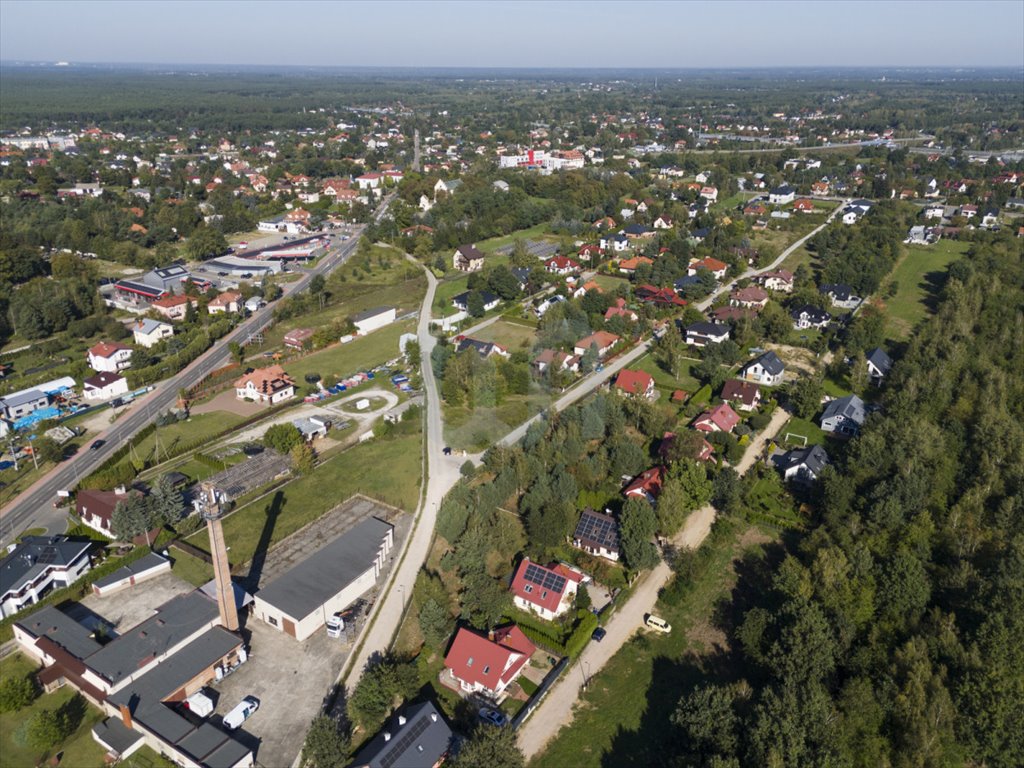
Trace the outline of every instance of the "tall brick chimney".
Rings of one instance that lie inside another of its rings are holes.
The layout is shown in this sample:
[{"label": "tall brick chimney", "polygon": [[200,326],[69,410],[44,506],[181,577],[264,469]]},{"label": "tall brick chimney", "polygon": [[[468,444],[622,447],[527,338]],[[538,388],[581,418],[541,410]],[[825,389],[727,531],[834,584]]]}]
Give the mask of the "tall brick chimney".
[{"label": "tall brick chimney", "polygon": [[202,487],[202,514],[207,523],[215,578],[217,600],[221,625],[226,629],[236,632],[239,628],[238,613],[226,550],[221,520],[223,510],[217,498],[216,488],[205,482]]},{"label": "tall brick chimney", "polygon": [[133,723],[129,707],[123,703],[119,708],[122,721],[126,728],[132,729]]}]

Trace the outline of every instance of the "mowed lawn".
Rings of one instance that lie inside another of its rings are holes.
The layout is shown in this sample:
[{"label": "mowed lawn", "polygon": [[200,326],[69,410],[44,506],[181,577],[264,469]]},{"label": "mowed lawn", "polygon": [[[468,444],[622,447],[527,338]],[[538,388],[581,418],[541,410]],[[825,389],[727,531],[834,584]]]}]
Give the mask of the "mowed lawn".
[{"label": "mowed lawn", "polygon": [[[241,507],[224,518],[223,526],[231,563],[237,567],[251,560],[258,549],[267,548],[289,536],[355,494],[361,493],[412,513],[418,504],[422,471],[422,433],[417,425],[403,424],[401,429],[411,432],[360,443],[319,465],[311,474],[294,480],[265,496]],[[209,550],[208,535],[204,529],[188,537],[188,542],[204,550]]]},{"label": "mowed lawn", "polygon": [[536,328],[503,319],[501,319],[473,334],[474,338],[499,344],[505,347],[511,352],[522,350],[531,351],[536,339]]},{"label": "mowed lawn", "polygon": [[[49,758],[63,751],[61,765],[77,768],[102,768],[104,761],[105,750],[91,737],[91,730],[94,725],[105,718],[101,712],[83,699],[84,716],[76,729],[67,740],[44,753],[30,746],[27,741],[28,724],[42,710],[57,710],[75,697],[76,691],[70,686],[66,686],[50,694],[43,694],[29,706],[19,711],[0,713],[0,765],[13,767],[42,765],[45,758]],[[0,661],[0,679],[25,676],[36,670],[36,665],[20,653],[15,653]]]},{"label": "mowed lawn", "polygon": [[304,376],[309,373],[318,373],[322,378],[333,374],[343,378],[363,370],[369,369],[400,356],[399,339],[403,333],[415,333],[415,320],[408,320],[391,324],[345,344],[339,343],[284,365],[286,372],[294,379],[301,389],[304,385]]},{"label": "mowed lawn", "polygon": [[905,245],[903,254],[887,280],[883,282],[883,291],[892,283],[897,285],[896,295],[886,301],[886,330],[888,337],[894,340],[902,340],[908,338],[918,323],[932,311],[930,305],[934,299],[947,266],[968,250],[970,244],[949,240],[941,240],[931,246]]},{"label": "mowed lawn", "polygon": [[700,383],[692,374],[692,368],[700,364],[700,359],[685,360],[679,377],[674,377],[659,366],[652,354],[649,353],[630,366],[630,370],[640,370],[649,373],[654,379],[656,388],[662,392],[662,401],[666,403],[674,390],[681,389],[691,394],[700,388]]},{"label": "mowed lawn", "polygon": [[[700,682],[706,673],[703,667],[711,643],[729,643],[725,635],[713,625],[717,602],[728,599],[737,580],[733,561],[744,555],[758,560],[764,555],[762,543],[771,537],[747,523],[724,521],[722,530],[704,543],[699,566],[685,596],[672,607],[660,601],[655,611],[673,626],[670,635],[659,635],[641,630],[613,656],[603,670],[593,672],[589,690],[582,695],[572,723],[561,731],[530,763],[531,768],[550,766],[574,766],[578,768],[601,768],[612,765],[637,767],[661,764],[660,756],[673,737],[669,719],[681,696]],[[715,665],[726,663],[720,655],[708,660]],[[566,674],[581,675],[574,666]]]}]

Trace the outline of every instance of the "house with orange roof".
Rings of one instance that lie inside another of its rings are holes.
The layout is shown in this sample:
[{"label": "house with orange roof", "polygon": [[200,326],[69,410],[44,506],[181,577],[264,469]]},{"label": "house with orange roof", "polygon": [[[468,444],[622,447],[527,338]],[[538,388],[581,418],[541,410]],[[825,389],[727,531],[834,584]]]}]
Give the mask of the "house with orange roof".
[{"label": "house with orange roof", "polygon": [[198,306],[198,301],[194,298],[184,295],[169,294],[160,297],[151,302],[150,306],[163,316],[171,320],[182,320],[186,315],[189,304],[194,308]]},{"label": "house with orange roof", "polygon": [[98,372],[116,373],[130,367],[132,351],[131,347],[117,342],[107,342],[103,341],[96,344],[87,351],[87,359],[90,367]]},{"label": "house with orange roof", "polygon": [[618,374],[614,384],[615,391],[621,395],[637,396],[649,400],[653,398],[655,390],[655,384],[652,376],[644,371],[626,369],[622,369]]},{"label": "house with orange roof", "polygon": [[235,291],[227,291],[220,294],[209,302],[207,309],[210,314],[229,313],[238,313],[243,305],[242,302],[242,293]]},{"label": "house with orange roof", "polygon": [[574,353],[581,356],[592,348],[596,348],[598,357],[602,359],[606,356],[611,349],[620,339],[617,335],[602,331],[599,331],[576,342],[574,349]]},{"label": "house with orange roof", "polygon": [[252,400],[260,403],[275,404],[291,398],[295,393],[295,387],[293,379],[288,375],[280,365],[272,365],[265,368],[256,369],[245,374],[235,382],[236,397],[241,400]]}]

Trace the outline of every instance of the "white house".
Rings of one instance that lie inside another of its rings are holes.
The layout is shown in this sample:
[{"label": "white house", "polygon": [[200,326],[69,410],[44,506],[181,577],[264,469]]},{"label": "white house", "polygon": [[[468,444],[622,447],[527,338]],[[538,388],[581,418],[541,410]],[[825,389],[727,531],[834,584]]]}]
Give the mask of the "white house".
[{"label": "white house", "polygon": [[0,618],[5,618],[36,602],[53,589],[68,586],[87,573],[92,565],[88,554],[93,542],[70,541],[66,536],[25,536],[0,562]]},{"label": "white house", "polygon": [[749,381],[754,381],[761,384],[771,386],[782,383],[785,370],[784,364],[774,352],[769,351],[745,365],[740,371],[740,378]]},{"label": "white house", "polygon": [[227,291],[220,294],[209,302],[207,308],[209,314],[230,313],[238,314],[243,306],[242,293],[235,291]]},{"label": "white house", "polygon": [[99,342],[88,350],[87,357],[90,367],[97,372],[111,372],[115,373],[130,367],[132,351],[131,347],[115,342]]},{"label": "white house", "polygon": [[83,385],[83,398],[90,401],[105,401],[121,395],[127,394],[129,390],[127,379],[119,374],[108,372],[100,372],[93,376],[85,379]]},{"label": "white house", "polygon": [[499,628],[486,636],[460,626],[445,658],[445,675],[462,690],[468,693],[482,694],[496,701],[503,700],[508,687],[517,677],[536,649],[517,625]]},{"label": "white house", "polygon": [[614,517],[610,514],[599,512],[587,507],[582,514],[573,536],[573,546],[590,554],[602,557],[617,562],[620,556],[620,540],[618,524]]},{"label": "white house", "polygon": [[784,184],[771,190],[769,194],[769,201],[771,204],[782,205],[791,203],[795,200],[796,190],[788,185]]},{"label": "white house", "polygon": [[272,365],[265,368],[256,369],[244,375],[235,382],[236,398],[243,400],[251,400],[262,403],[273,404],[286,400],[294,396],[295,390],[294,382],[280,365]]},{"label": "white house", "polygon": [[543,566],[524,557],[513,577],[510,589],[513,595],[513,603],[523,610],[537,614],[550,622],[571,608],[576,594],[578,585],[587,580],[582,571],[560,563]]},{"label": "white house", "polygon": [[142,318],[133,323],[132,328],[135,343],[145,348],[151,348],[162,340],[173,336],[173,328],[170,324],[148,318]]}]

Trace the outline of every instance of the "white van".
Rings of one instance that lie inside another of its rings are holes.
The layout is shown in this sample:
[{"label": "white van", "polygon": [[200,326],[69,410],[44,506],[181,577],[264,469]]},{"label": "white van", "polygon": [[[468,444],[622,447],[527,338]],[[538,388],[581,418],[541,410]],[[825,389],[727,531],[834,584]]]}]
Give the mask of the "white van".
[{"label": "white van", "polygon": [[656,631],[664,633],[671,633],[671,625],[662,618],[647,613],[644,620],[645,626]]},{"label": "white van", "polygon": [[256,712],[260,705],[259,700],[252,696],[247,696],[223,718],[223,724],[225,729],[230,730],[234,730],[240,727],[252,714]]}]

